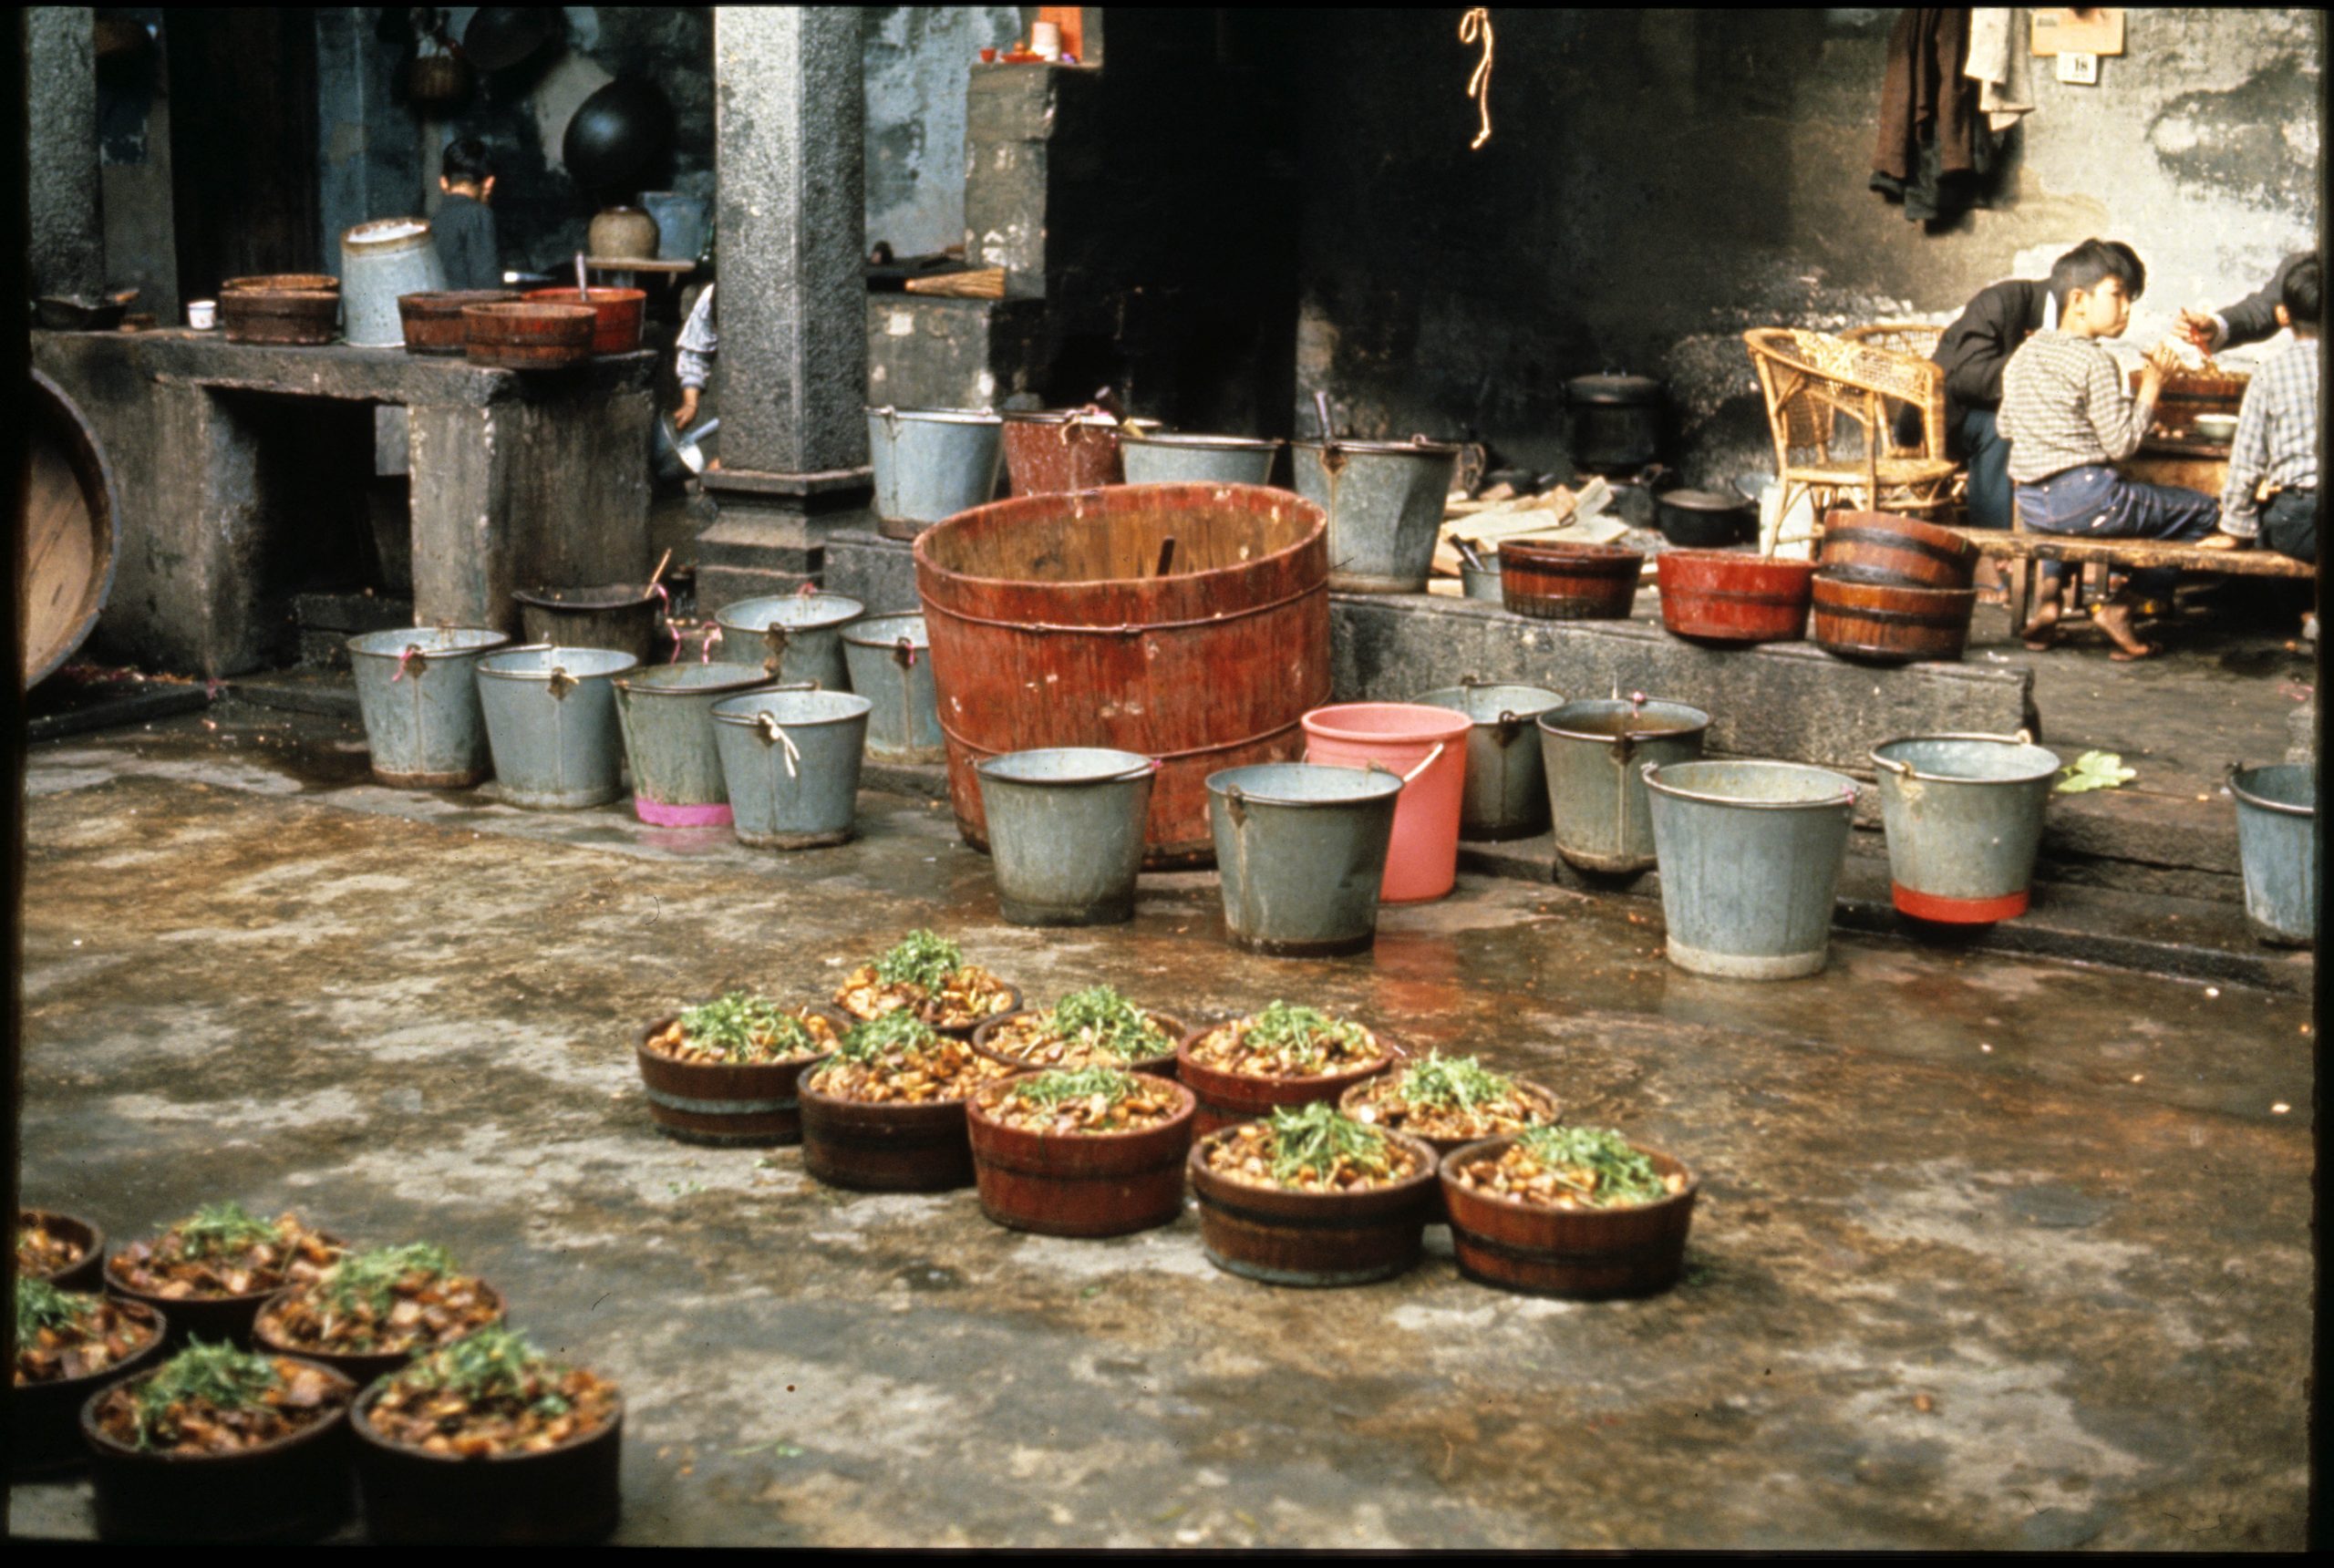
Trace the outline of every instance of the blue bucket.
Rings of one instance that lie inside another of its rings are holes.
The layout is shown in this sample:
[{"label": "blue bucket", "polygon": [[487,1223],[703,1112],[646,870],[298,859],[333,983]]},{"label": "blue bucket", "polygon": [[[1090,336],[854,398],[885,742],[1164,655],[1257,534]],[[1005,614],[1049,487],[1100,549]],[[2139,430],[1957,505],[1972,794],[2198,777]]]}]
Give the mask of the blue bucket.
[{"label": "blue bucket", "polygon": [[1108,748],[1053,748],[1008,753],[975,763],[1002,913],[1008,922],[1035,927],[1110,924],[1132,919],[1156,762],[1141,755]]},{"label": "blue bucket", "polygon": [[1329,956],[1366,951],[1374,944],[1375,924],[1402,779],[1383,769],[1283,762],[1219,770],[1206,779],[1226,926],[1232,945],[1276,956]]},{"label": "blue bucket", "polygon": [[722,657],[728,662],[751,664],[758,660],[770,678],[780,683],[809,682],[828,692],[851,689],[840,631],[865,614],[862,603],[839,594],[812,593],[754,598],[732,603],[716,613]]},{"label": "blue bucket", "polygon": [[1669,961],[1693,973],[1753,980],[1779,980],[1812,975],[1823,969],[1856,793],[1854,781],[1830,770],[1775,760],[1704,761],[1643,764],[1658,859]]},{"label": "blue bucket", "polygon": [[527,809],[572,810],[607,804],[621,794],[623,751],[614,689],[614,677],[638,666],[631,655],[604,649],[536,645],[491,654],[478,664],[479,690],[501,799]]},{"label": "blue bucket", "polygon": [[2316,770],[2313,763],[2231,768],[2228,785],[2235,797],[2246,913],[2261,940],[2277,945],[2315,946],[2321,851],[2316,820]]},{"label": "blue bucket", "polygon": [[870,708],[868,699],[844,691],[769,690],[728,698],[712,708],[716,739],[737,838],[749,846],[791,850],[846,843],[854,833],[856,798]]},{"label": "blue bucket", "polygon": [[725,663],[656,665],[616,679],[617,707],[632,777],[635,812],[643,822],[669,827],[728,826],[732,823],[711,717],[713,707],[726,698],[769,686],[769,676],[757,665]]},{"label": "blue bucket", "polygon": [[478,660],[510,643],[507,634],[488,629],[418,627],[379,631],[349,637],[347,646],[376,779],[399,788],[462,788],[480,782],[490,770],[490,755],[476,680]]}]

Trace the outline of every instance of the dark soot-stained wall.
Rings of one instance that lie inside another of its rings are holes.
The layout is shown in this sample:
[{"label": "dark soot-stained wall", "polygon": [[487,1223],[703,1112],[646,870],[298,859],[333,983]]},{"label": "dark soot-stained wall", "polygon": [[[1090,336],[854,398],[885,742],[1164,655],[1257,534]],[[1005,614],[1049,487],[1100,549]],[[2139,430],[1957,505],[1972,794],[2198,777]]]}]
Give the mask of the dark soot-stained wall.
[{"label": "dark soot-stained wall", "polygon": [[1761,325],[1841,327],[1905,315],[1944,319],[1988,281],[2046,272],[2050,257],[2094,232],[2128,239],[2152,272],[2126,345],[2152,342],[2184,304],[2224,304],[2257,287],[2285,252],[2311,243],[2316,232],[2322,31],[2315,11],[2131,10],[2127,56],[2105,59],[2097,87],[2061,85],[2035,59],[2036,110],[2013,135],[1993,205],[1932,234],[1866,188],[1891,10],[1494,11],[1491,142],[1470,152],[1478,119],[1463,88],[1481,50],[1456,38],[1457,8],[1435,10],[1316,13],[1295,60],[1304,145],[1297,404],[1326,387],[1360,434],[1472,434],[1516,461],[1565,468],[1562,387],[1570,377],[1616,367],[1666,377],[1675,410],[1670,455],[1698,481],[1772,468],[1763,414],[1740,333]]}]

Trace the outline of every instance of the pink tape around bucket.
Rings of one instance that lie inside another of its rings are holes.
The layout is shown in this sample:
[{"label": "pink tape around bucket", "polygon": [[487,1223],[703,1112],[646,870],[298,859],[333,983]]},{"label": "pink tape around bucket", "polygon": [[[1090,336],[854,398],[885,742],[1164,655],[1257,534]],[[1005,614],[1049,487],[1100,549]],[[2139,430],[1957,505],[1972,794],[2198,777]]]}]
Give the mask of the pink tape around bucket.
[{"label": "pink tape around bucket", "polygon": [[638,819],[653,825],[670,827],[730,826],[733,822],[732,810],[728,803],[682,805],[660,803],[636,794],[633,800]]}]

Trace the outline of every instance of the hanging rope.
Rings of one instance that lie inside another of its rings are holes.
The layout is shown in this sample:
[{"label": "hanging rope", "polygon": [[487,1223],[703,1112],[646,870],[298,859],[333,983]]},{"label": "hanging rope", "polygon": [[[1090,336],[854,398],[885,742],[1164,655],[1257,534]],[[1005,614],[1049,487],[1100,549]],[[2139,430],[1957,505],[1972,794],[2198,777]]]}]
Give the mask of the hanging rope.
[{"label": "hanging rope", "polygon": [[1459,26],[1459,37],[1462,43],[1472,44],[1480,37],[1483,53],[1469,80],[1466,95],[1477,101],[1481,117],[1481,129],[1471,143],[1471,150],[1481,149],[1492,135],[1488,103],[1488,87],[1493,62],[1493,35],[1488,7],[1477,6],[1468,9]]}]

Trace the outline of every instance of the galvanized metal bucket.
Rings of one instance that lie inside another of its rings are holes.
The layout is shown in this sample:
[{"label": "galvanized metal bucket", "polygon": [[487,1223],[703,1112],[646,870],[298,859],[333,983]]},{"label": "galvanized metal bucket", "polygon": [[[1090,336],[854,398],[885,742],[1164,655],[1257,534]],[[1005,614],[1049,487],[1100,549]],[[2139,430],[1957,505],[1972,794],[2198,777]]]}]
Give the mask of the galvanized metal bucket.
[{"label": "galvanized metal bucket", "polygon": [[1612,699],[1577,699],[1537,718],[1555,847],[1565,861],[1585,871],[1611,874],[1638,873],[1655,864],[1655,843],[1640,766],[1648,761],[1666,764],[1699,759],[1710,715],[1698,708],[1674,701]]},{"label": "galvanized metal bucket", "polygon": [[480,782],[490,771],[490,756],[476,681],[477,661],[511,642],[506,634],[486,628],[418,628],[382,630],[349,637],[347,646],[375,777],[385,784],[404,788],[462,788]]},{"label": "galvanized metal bucket", "polygon": [[730,663],[658,665],[616,678],[617,708],[632,777],[635,812],[643,822],[669,827],[728,826],[732,822],[712,722],[713,707],[728,697],[769,686],[769,677],[759,665]]},{"label": "galvanized metal bucket", "polygon": [[1134,484],[1190,482],[1268,484],[1283,442],[1277,438],[1161,432],[1136,428],[1121,433],[1121,449],[1127,482]]},{"label": "galvanized metal bucket", "polygon": [[340,288],[346,341],[350,346],[403,348],[405,328],[397,300],[403,294],[446,290],[448,279],[430,223],[420,218],[387,218],[360,223],[345,231],[340,239]]},{"label": "galvanized metal bucket", "polygon": [[1492,553],[1479,566],[1461,560],[1461,572],[1463,597],[1472,600],[1504,603],[1503,585],[1499,557]]},{"label": "galvanized metal bucket", "polygon": [[2261,940],[2278,945],[2314,946],[2319,908],[2319,878],[2321,852],[2316,813],[2316,765],[2282,764],[2249,768],[2232,764],[2228,782],[2236,805],[2246,913]]},{"label": "galvanized metal bucket", "polygon": [[623,752],[614,690],[614,677],[639,665],[632,656],[609,650],[537,645],[491,654],[478,664],[479,692],[501,799],[527,809],[582,809],[607,803],[621,794]]},{"label": "galvanized metal bucket", "polygon": [[1107,748],[1056,748],[1008,753],[976,763],[1001,910],[1007,922],[1031,926],[1075,926],[1113,923],[1131,920],[1152,785],[1159,763],[1139,754]]},{"label": "galvanized metal bucket", "polygon": [[1433,690],[1411,699],[1414,703],[1467,713],[1473,726],[1468,736],[1461,826],[1462,839],[1502,840],[1530,836],[1547,830],[1550,811],[1541,741],[1535,722],[1539,715],[1564,704],[1562,695],[1544,687],[1484,682],[1468,677],[1458,686]]},{"label": "galvanized metal bucket", "polygon": [[862,603],[839,594],[814,593],[747,599],[731,603],[716,614],[722,655],[729,662],[751,663],[759,656],[765,671],[780,683],[810,681],[824,691],[849,691],[849,679],[840,630],[865,614]]},{"label": "galvanized metal bucket", "polygon": [[1753,980],[1780,980],[1812,975],[1823,969],[1856,792],[1854,781],[1832,770],[1777,761],[1702,761],[1639,765],[1649,796],[1670,962],[1693,973]]},{"label": "galvanized metal bucket", "polygon": [[1379,894],[1402,781],[1398,775],[1379,769],[1281,762],[1217,771],[1206,779],[1226,924],[1232,945],[1273,955],[1327,956],[1367,951],[1373,944]]},{"label": "galvanized metal bucket", "polygon": [[873,703],[867,736],[868,756],[883,762],[937,763],[945,760],[945,738],[940,727],[928,633],[922,614],[869,617],[848,624],[842,633],[851,689]]},{"label": "galvanized metal bucket", "polygon": [[791,850],[842,844],[853,837],[857,792],[871,703],[863,696],[835,691],[768,690],[724,699],[712,708],[717,743],[736,835],[740,841],[755,847]]},{"label": "galvanized metal bucket", "polygon": [[1981,924],[2013,918],[2029,908],[2031,878],[2053,779],[2061,759],[2021,732],[2016,737],[1947,734],[1896,738],[1874,748],[1895,908],[1915,918],[1947,923]]},{"label": "galvanized metal bucket", "polygon": [[1296,491],[1327,511],[1330,588],[1356,592],[1410,593],[1424,591],[1460,449],[1441,442],[1312,441],[1292,443]]},{"label": "galvanized metal bucket", "polygon": [[926,526],[993,500],[1002,456],[1002,418],[991,411],[955,409],[905,409],[883,407],[865,410],[875,490],[875,509],[888,536],[906,539]]},{"label": "galvanized metal bucket", "polygon": [[562,646],[603,648],[629,655],[645,665],[651,663],[659,647],[660,592],[630,583],[513,591],[511,597],[521,607],[522,628],[526,643]]}]

